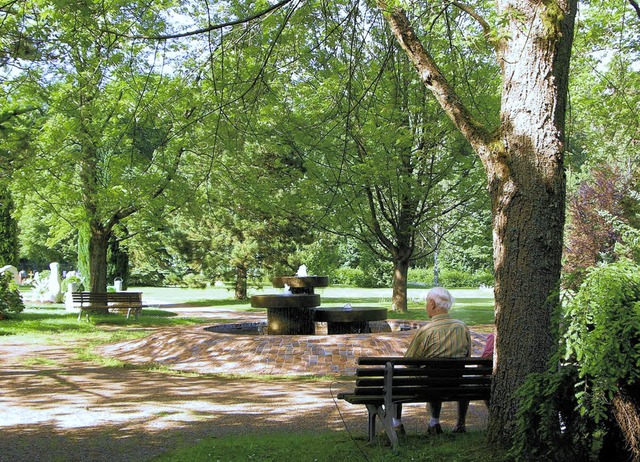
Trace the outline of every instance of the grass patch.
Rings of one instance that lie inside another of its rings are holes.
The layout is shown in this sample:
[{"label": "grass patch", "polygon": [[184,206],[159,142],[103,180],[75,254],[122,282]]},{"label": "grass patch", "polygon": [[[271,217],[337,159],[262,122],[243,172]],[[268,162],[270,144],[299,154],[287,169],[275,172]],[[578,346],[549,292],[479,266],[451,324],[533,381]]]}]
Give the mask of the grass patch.
[{"label": "grass patch", "polygon": [[177,449],[154,460],[161,462],[196,461],[215,461],[226,462],[243,461],[304,462],[308,461],[329,462],[360,460],[367,461],[440,461],[473,462],[488,461],[503,462],[507,460],[505,455],[493,452],[486,443],[486,436],[484,432],[471,432],[461,435],[446,434],[429,438],[424,435],[410,435],[402,439],[400,446],[395,453],[388,447],[386,437],[380,437],[375,443],[368,443],[364,437],[350,438],[347,431],[314,433],[258,434],[205,439],[194,446]]},{"label": "grass patch", "polygon": [[197,300],[187,301],[183,303],[175,304],[176,305],[181,305],[185,307],[224,307],[229,306],[233,307],[246,308],[250,311],[253,308],[250,308],[250,302],[247,300],[223,299],[203,299]]},{"label": "grass patch", "polygon": [[22,361],[22,364],[26,366],[37,366],[42,365],[53,366],[57,366],[58,362],[55,361],[48,358],[42,357],[35,357],[33,358],[28,358]]},{"label": "grass patch", "polygon": [[[27,343],[52,344],[71,342],[76,346],[75,351],[76,358],[96,363],[106,367],[128,367],[124,362],[95,354],[93,348],[99,345],[141,338],[147,336],[157,327],[210,323],[212,319],[175,317],[161,310],[149,310],[149,314],[143,311],[137,322],[132,318],[127,321],[126,316],[118,314],[104,314],[92,316],[90,322],[77,320],[77,314],[67,312],[63,309],[48,308],[28,308],[23,312],[0,322],[0,343],[19,337],[21,341]],[[29,366],[48,365],[36,359]],[[148,370],[155,370],[149,366]]]},{"label": "grass patch", "polygon": [[[494,313],[493,298],[462,298],[456,298],[454,306],[451,312],[452,316],[463,321],[468,325],[491,324],[494,322]],[[387,308],[388,309],[391,304],[390,300],[371,297],[370,298],[362,297],[358,298],[322,297],[322,306],[334,306],[339,307],[351,302],[352,306],[367,306]],[[424,300],[408,300],[408,311],[404,313],[388,310],[388,318],[400,320],[427,320]]]},{"label": "grass patch", "polygon": [[[490,324],[494,323],[494,318],[493,305],[484,306],[478,305],[464,306],[457,303],[451,311],[451,317],[461,320],[470,326],[482,324]],[[428,320],[424,306],[410,306],[407,313],[388,312],[388,318],[392,319],[415,320]]]}]

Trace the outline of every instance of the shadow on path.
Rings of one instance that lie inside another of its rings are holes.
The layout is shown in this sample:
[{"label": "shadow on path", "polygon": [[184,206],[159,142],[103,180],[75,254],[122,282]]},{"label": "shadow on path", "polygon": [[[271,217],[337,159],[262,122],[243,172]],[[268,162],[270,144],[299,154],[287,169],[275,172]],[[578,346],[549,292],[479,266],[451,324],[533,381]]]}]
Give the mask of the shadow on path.
[{"label": "shadow on path", "polygon": [[[49,345],[21,343],[8,338],[0,346],[0,461],[147,461],[177,447],[194,444],[202,438],[231,435],[295,431],[345,431],[345,423],[352,434],[363,438],[366,434],[366,408],[333,400],[336,393],[353,388],[353,380],[264,380],[255,375],[235,378],[188,374],[169,374],[132,367],[104,367],[76,359],[73,352],[75,344]],[[407,406],[403,415],[408,433],[424,433],[427,421],[424,405]],[[486,428],[487,411],[482,403],[472,403],[468,423],[470,427]],[[455,418],[455,403],[446,403],[443,415],[443,426],[453,426]],[[139,346],[138,355],[154,361],[153,354]]]}]

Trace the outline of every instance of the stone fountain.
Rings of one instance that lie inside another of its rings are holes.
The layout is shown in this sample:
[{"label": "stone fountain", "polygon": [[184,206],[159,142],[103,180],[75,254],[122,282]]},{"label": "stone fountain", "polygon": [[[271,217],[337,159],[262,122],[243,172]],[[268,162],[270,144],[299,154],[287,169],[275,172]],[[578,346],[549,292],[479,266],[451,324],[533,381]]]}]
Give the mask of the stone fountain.
[{"label": "stone fountain", "polygon": [[315,288],[328,286],[329,281],[327,276],[311,276],[307,274],[306,266],[302,265],[294,276],[277,277],[273,279],[273,287],[285,289],[279,294],[256,295],[251,298],[251,307],[267,308],[268,317],[267,326],[267,335],[311,335],[316,334],[316,322],[327,323],[327,334],[338,334],[367,333],[371,332],[369,322],[387,319],[387,310],[379,307],[353,307],[349,304],[338,308],[320,308],[320,295],[315,294]]},{"label": "stone fountain", "polygon": [[267,308],[267,335],[313,335],[315,331],[314,309],[320,305],[320,296],[314,293],[314,289],[318,287],[327,287],[329,282],[327,276],[311,276],[307,275],[306,265],[302,265],[294,276],[275,277],[273,281],[274,287],[285,289],[279,294],[270,294],[251,296],[251,307]]}]

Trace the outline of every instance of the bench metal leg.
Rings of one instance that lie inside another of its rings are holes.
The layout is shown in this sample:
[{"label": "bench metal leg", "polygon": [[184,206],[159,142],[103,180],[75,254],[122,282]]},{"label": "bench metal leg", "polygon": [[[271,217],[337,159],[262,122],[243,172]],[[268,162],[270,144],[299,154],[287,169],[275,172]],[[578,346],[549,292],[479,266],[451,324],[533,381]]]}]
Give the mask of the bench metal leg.
[{"label": "bench metal leg", "polygon": [[138,321],[138,317],[141,310],[142,309],[137,307],[135,308],[128,307],[127,315],[126,319],[129,319],[132,311],[133,311],[134,315],[134,320]]},{"label": "bench metal leg", "polygon": [[376,417],[379,417],[383,426],[385,432],[389,439],[392,448],[395,450],[398,444],[398,437],[392,419],[396,411],[395,406],[391,406],[391,408],[387,409],[382,405],[367,404],[366,406],[368,411],[368,425],[369,441],[374,442],[376,434],[375,426],[376,428]]},{"label": "bench metal leg", "polygon": [[395,416],[395,406],[390,406],[389,408],[386,408],[382,411],[384,415],[381,415],[381,419],[386,433],[389,439],[392,449],[396,449],[398,445],[398,438],[395,427],[394,427],[392,418]]},{"label": "bench metal leg", "polygon": [[83,310],[81,307],[80,310],[78,317],[78,323],[79,321],[80,323],[83,312],[85,313],[87,322],[89,322],[89,317],[90,315],[89,310]]},{"label": "bench metal leg", "polygon": [[376,419],[378,412],[378,406],[371,404],[366,405],[368,412],[368,434],[369,442],[373,442],[375,440],[376,428]]}]

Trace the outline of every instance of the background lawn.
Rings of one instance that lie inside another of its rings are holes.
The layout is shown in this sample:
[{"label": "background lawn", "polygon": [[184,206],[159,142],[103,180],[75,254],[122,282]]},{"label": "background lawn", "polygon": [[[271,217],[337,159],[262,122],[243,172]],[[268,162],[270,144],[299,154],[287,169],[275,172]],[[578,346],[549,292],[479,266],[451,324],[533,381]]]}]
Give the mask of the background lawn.
[{"label": "background lawn", "polygon": [[[353,306],[367,306],[384,307],[389,309],[388,317],[392,319],[426,319],[425,306],[425,300],[428,292],[428,288],[408,288],[409,312],[405,314],[390,312],[392,289],[388,288],[377,288],[373,289],[346,287],[328,287],[315,290],[321,297],[321,303],[323,307],[339,307],[349,303]],[[228,309],[250,309],[250,301],[242,301],[232,300],[233,292],[229,289],[221,287],[198,289],[141,287],[129,290],[143,292],[143,302],[148,305],[161,304],[181,303],[203,307],[212,307]],[[453,316],[462,320],[470,325],[489,324],[494,323],[493,302],[493,291],[489,289],[450,289],[456,301],[451,312]],[[261,289],[251,289],[248,296],[262,294],[275,294],[282,293],[281,289],[265,287]]]},{"label": "background lawn", "polygon": [[[142,287],[131,287],[128,291],[139,291],[143,293],[143,303],[148,307],[143,309],[139,320],[129,319],[122,315],[92,315],[90,326],[86,322],[78,323],[76,314],[65,311],[63,304],[42,304],[31,302],[29,289],[22,292],[27,309],[21,314],[0,323],[0,335],[10,335],[31,330],[42,330],[50,333],[68,331],[86,332],[91,331],[94,325],[133,325],[152,327],[167,325],[215,322],[211,315],[218,311],[248,311],[266,314],[266,309],[251,307],[250,300],[234,300],[232,291],[223,287],[216,287],[203,289]],[[371,306],[388,308],[388,319],[426,320],[425,301],[428,289],[422,288],[412,288],[408,290],[408,313],[391,312],[391,288],[371,289],[344,287],[328,287],[315,290],[321,297],[322,307],[341,307],[348,303],[354,306]],[[493,291],[486,289],[452,289],[451,291],[456,300],[451,314],[469,325],[494,324],[493,303]],[[249,295],[282,293],[281,289],[271,288],[251,289]],[[193,312],[206,312],[208,316],[179,317],[175,315],[187,307]]]}]

